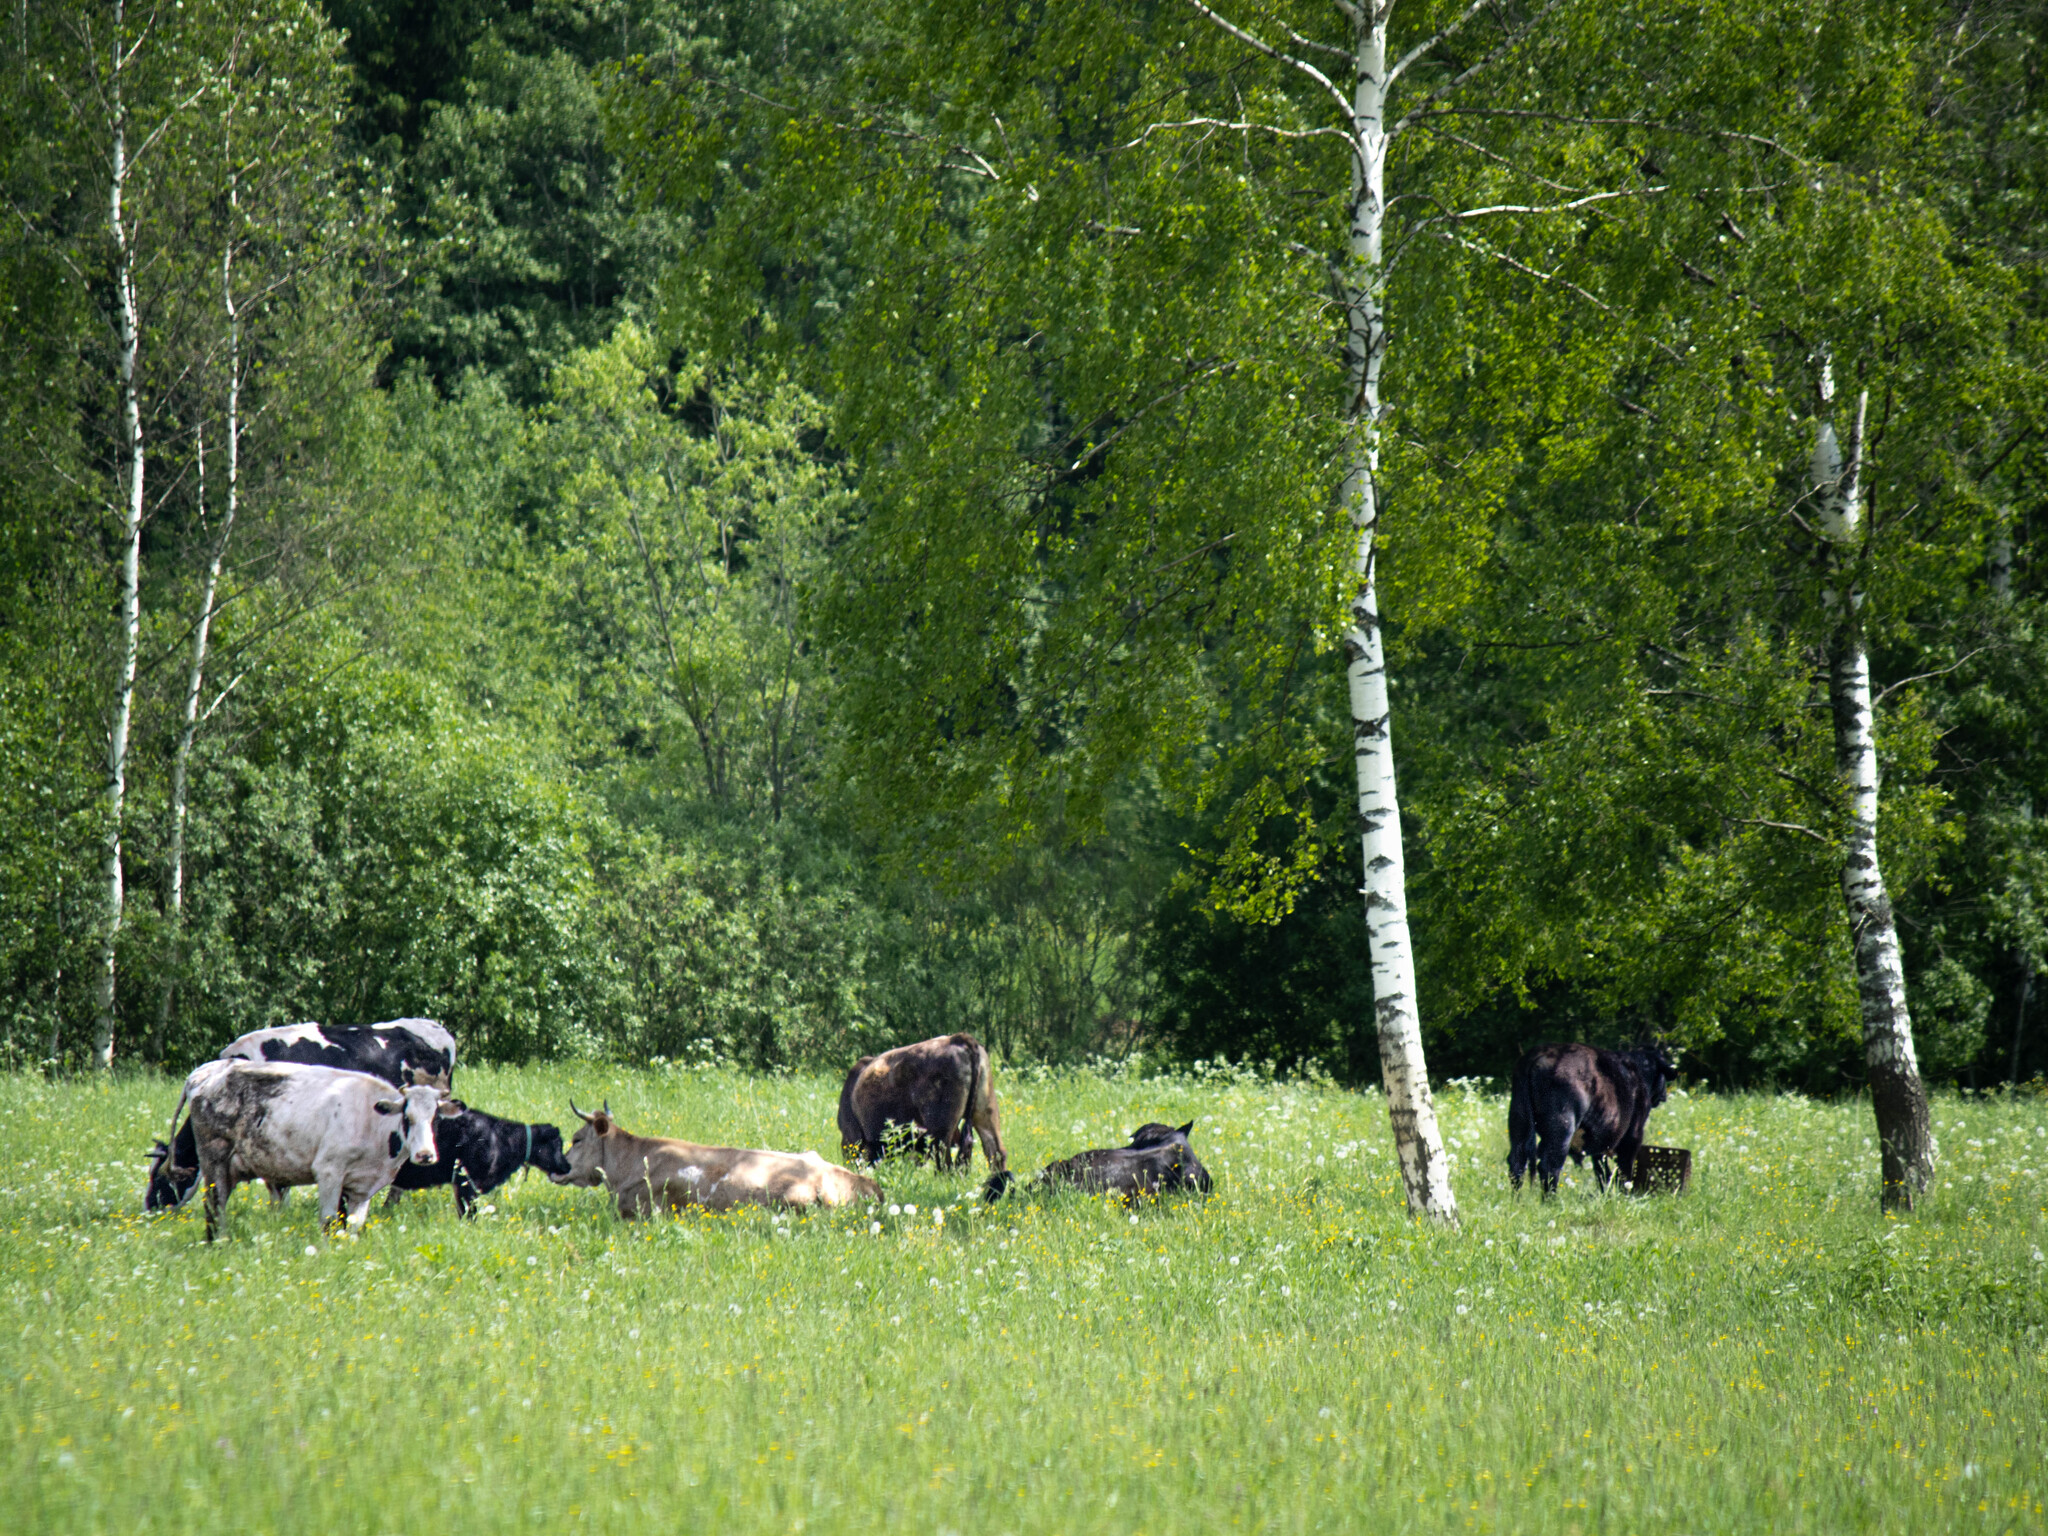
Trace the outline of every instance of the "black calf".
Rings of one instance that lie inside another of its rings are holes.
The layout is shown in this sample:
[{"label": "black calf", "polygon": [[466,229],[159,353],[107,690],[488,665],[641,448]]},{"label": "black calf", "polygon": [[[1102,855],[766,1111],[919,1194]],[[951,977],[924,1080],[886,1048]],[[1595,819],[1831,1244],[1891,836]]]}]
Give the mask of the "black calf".
[{"label": "black calf", "polygon": [[470,1217],[478,1200],[498,1188],[523,1167],[531,1165],[550,1175],[566,1176],[570,1172],[559,1129],[553,1125],[516,1123],[471,1108],[437,1124],[438,1161],[432,1165],[403,1164],[394,1181],[393,1190],[418,1190],[452,1184],[459,1215]]},{"label": "black calf", "polygon": [[[1188,1140],[1194,1121],[1178,1128],[1153,1122],[1137,1128],[1127,1148],[1092,1149],[1048,1165],[1037,1175],[1035,1182],[1065,1184],[1095,1193],[1116,1192],[1129,1201],[1141,1196],[1193,1189],[1207,1196],[1212,1186],[1210,1176],[1195,1155]],[[984,1187],[984,1200],[994,1203],[1016,1182],[1006,1170],[992,1175]]]}]

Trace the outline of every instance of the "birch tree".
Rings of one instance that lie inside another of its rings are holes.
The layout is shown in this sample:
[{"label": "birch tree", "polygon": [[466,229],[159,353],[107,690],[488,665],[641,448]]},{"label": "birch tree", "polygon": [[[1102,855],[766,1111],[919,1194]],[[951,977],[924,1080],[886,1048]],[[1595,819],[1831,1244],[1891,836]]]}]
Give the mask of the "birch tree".
[{"label": "birch tree", "polygon": [[1976,611],[1971,587],[2002,526],[2014,454],[2038,415],[2014,339],[2016,282],[1995,248],[1948,223],[1949,189],[1929,170],[1949,147],[1928,124],[1952,35],[1910,12],[1794,8],[1678,28],[1676,12],[1643,23],[1666,37],[1631,40],[1607,93],[1570,112],[1642,123],[1667,193],[1607,228],[1607,259],[1565,274],[1592,290],[1581,319],[1634,330],[1537,424],[1547,461],[1597,466],[1597,474],[1526,484],[1495,526],[1474,602],[1458,617],[1460,677],[1477,668],[1502,695],[1544,700],[1518,743],[1441,788],[1429,807],[1441,942],[1471,958],[1466,994],[1571,986],[1621,1017],[1661,1019],[1702,1051],[1797,1030],[1814,1042],[1845,1034],[1869,1079],[1877,1120],[1880,1199],[1910,1205],[1934,1158],[1907,1003],[1907,955],[1891,905],[1962,835],[1931,772],[1939,742],[1926,685],[1957,675],[1995,637]]},{"label": "birch tree", "polygon": [[145,350],[152,337],[138,294],[143,272],[161,257],[146,244],[151,199],[178,170],[162,153],[163,139],[207,92],[211,65],[188,47],[198,29],[184,17],[173,21],[159,5],[132,16],[128,0],[115,0],[104,26],[82,13],[75,24],[88,71],[72,103],[78,129],[103,152],[104,231],[110,252],[107,277],[114,344],[114,408],[117,424],[112,481],[118,569],[115,655],[107,724],[101,869],[102,911],[95,985],[96,1025],[90,1058],[101,1070],[111,1067],[115,1049],[117,958],[125,907],[123,832],[128,797],[129,753],[142,625],[142,539],[149,502]]},{"label": "birch tree", "polygon": [[[620,101],[642,180],[680,204],[711,197],[720,212],[698,254],[721,278],[690,304],[709,336],[734,334],[763,295],[730,278],[749,261],[814,274],[791,310],[814,318],[829,293],[838,433],[863,466],[866,521],[836,569],[837,637],[863,739],[855,777],[882,820],[915,827],[921,856],[939,856],[970,803],[994,801],[1017,828],[1091,825],[1115,777],[1143,760],[1196,805],[1252,783],[1237,821],[1248,844],[1272,837],[1273,811],[1295,799],[1312,749],[1292,692],[1303,647],[1343,655],[1365,913],[1384,1083],[1411,1211],[1453,1221],[1457,1211],[1427,1083],[1408,918],[1386,630],[1390,487],[1409,475],[1419,517],[1402,580],[1418,595],[1452,568],[1498,486],[1476,485],[1465,508],[1438,496],[1430,444],[1386,456],[1402,390],[1458,360],[1393,345],[1401,302],[1470,262],[1569,287],[1543,252],[1569,248],[1601,210],[1655,198],[1663,186],[1595,117],[1551,130],[1526,84],[1543,47],[1598,30],[1596,8],[1325,3],[1251,7],[1184,0],[1146,9],[1080,6],[1022,19],[949,4],[892,7],[871,21],[843,74],[740,93],[713,76],[646,77]],[[1245,858],[1242,866],[1300,870],[1302,860]]]},{"label": "birch tree", "polygon": [[[347,201],[339,184],[335,130],[344,94],[335,39],[315,10],[288,2],[246,15],[225,41],[212,88],[194,110],[177,145],[197,179],[212,182],[214,214],[205,231],[218,252],[211,340],[199,359],[193,470],[201,562],[171,757],[163,898],[168,949],[149,1054],[160,1057],[181,969],[187,812],[193,747],[199,728],[225,701],[240,675],[205,702],[210,645],[243,496],[243,450],[250,427],[291,395],[275,387],[262,394],[251,421],[246,398],[260,342],[276,375],[288,349],[279,331],[305,321],[299,290],[324,261],[348,244]],[[209,515],[205,449],[207,421],[218,421],[220,499]]]},{"label": "birch tree", "polygon": [[[1896,923],[1881,866],[1878,847],[1879,777],[1869,655],[1860,620],[1863,597],[1859,578],[1867,529],[1861,508],[1868,400],[1867,390],[1857,396],[1845,460],[1833,420],[1824,415],[1817,433],[1811,476],[1829,573],[1825,601],[1836,617],[1826,648],[1836,764],[1849,796],[1841,881],[1854,949],[1866,1057],[1881,1150],[1883,1204],[1908,1208],[1930,1178],[1935,1152],[1927,1098],[1916,1058]],[[1834,390],[1831,370],[1823,363],[1820,392],[1823,411],[1832,412]]]}]

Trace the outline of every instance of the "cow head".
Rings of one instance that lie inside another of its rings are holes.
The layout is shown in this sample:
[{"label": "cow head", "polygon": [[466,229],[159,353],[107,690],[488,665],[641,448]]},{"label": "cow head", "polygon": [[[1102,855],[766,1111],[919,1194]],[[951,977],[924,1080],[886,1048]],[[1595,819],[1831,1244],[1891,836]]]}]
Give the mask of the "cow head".
[{"label": "cow head", "polygon": [[199,1177],[198,1166],[182,1167],[177,1164],[171,1144],[157,1138],[153,1143],[148,1163],[145,1209],[151,1211],[174,1209],[188,1200],[197,1189]]},{"label": "cow head", "polygon": [[531,1148],[526,1159],[527,1163],[539,1169],[553,1179],[565,1178],[571,1170],[564,1148],[560,1129],[553,1125],[536,1125],[531,1127]]},{"label": "cow head", "polygon": [[400,1098],[377,1100],[374,1106],[377,1115],[399,1117],[399,1127],[392,1132],[391,1156],[399,1160],[429,1166],[439,1160],[434,1128],[437,1119],[454,1117],[464,1112],[465,1107],[461,1102],[445,1097],[438,1088],[423,1083],[403,1090]]},{"label": "cow head", "polygon": [[581,1187],[594,1187],[603,1181],[602,1154],[602,1139],[620,1128],[610,1113],[607,1099],[596,1114],[584,1114],[570,1100],[569,1107],[582,1123],[573,1136],[565,1157],[566,1168],[562,1173],[549,1172],[552,1182]]},{"label": "cow head", "polygon": [[1669,1085],[1677,1078],[1677,1064],[1674,1056],[1662,1040],[1651,1036],[1624,1053],[1641,1078],[1649,1094],[1649,1107],[1653,1108],[1667,1101]]},{"label": "cow head", "polygon": [[417,1065],[412,1065],[404,1069],[404,1076],[408,1086],[425,1086],[432,1087],[445,1094],[451,1090],[452,1086],[449,1068],[444,1066],[440,1070],[431,1072]]},{"label": "cow head", "polygon": [[1188,1139],[1196,1122],[1191,1121],[1177,1128],[1159,1123],[1148,1123],[1134,1131],[1130,1145],[1132,1150],[1158,1150],[1166,1158],[1164,1189],[1194,1188],[1206,1196],[1212,1189],[1211,1177],[1194,1153]]}]

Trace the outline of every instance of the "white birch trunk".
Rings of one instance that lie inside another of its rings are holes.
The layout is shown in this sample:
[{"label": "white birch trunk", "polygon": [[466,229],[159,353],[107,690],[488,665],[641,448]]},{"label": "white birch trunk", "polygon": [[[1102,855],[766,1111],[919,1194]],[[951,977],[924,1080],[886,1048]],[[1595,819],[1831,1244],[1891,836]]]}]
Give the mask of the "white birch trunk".
[{"label": "white birch trunk", "polygon": [[[1937,1153],[1925,1090],[1917,1064],[1896,925],[1880,865],[1877,839],[1880,789],[1868,652],[1860,619],[1861,595],[1856,586],[1857,547],[1862,535],[1860,496],[1867,395],[1859,398],[1846,467],[1831,423],[1821,424],[1813,458],[1813,482],[1820,499],[1821,529],[1830,546],[1830,586],[1824,598],[1838,613],[1829,641],[1829,677],[1837,766],[1848,792],[1848,822],[1841,882],[1852,934],[1866,1062],[1881,1153],[1881,1199],[1886,1208],[1910,1209],[1929,1181]],[[1823,400],[1832,390],[1824,372]]]},{"label": "white birch trunk", "polygon": [[1385,189],[1388,3],[1360,7],[1356,36],[1350,258],[1342,280],[1348,314],[1349,458],[1342,494],[1356,534],[1354,594],[1345,645],[1354,742],[1366,926],[1382,1069],[1392,1130],[1411,1213],[1456,1223],[1457,1211],[1422,1047],[1412,946],[1406,910],[1402,833],[1391,740],[1391,713],[1376,584],[1377,485],[1382,375],[1389,339],[1384,304]]},{"label": "white birch trunk", "polygon": [[[217,594],[238,510],[240,401],[240,317],[233,291],[233,232],[222,258],[222,301],[228,324],[225,418],[226,444],[226,485],[222,520],[203,579],[188,666],[180,726],[171,775],[169,853],[167,858],[166,913],[169,932],[169,955],[151,1047],[151,1056],[161,1059],[182,956],[183,859],[191,750],[196,735],[212,619],[215,615]],[[202,524],[206,505],[203,420],[198,437],[198,495]],[[229,205],[232,220],[239,199],[231,182]]]},{"label": "white birch trunk", "polygon": [[120,648],[108,737],[106,804],[102,873],[104,908],[96,990],[96,1026],[92,1060],[101,1069],[110,1068],[114,1053],[117,946],[124,914],[122,839],[128,746],[139,649],[139,563],[146,462],[138,383],[140,340],[131,243],[126,229],[123,202],[129,170],[124,82],[124,4],[114,0],[110,94],[112,141],[107,225],[114,244],[117,297],[119,403],[123,531],[118,614]]},{"label": "white birch trunk", "polygon": [[2011,583],[2014,552],[2011,528],[2011,509],[2002,509],[1998,526],[1990,541],[1986,561],[1988,585],[1994,596],[2003,604],[2011,601]]}]

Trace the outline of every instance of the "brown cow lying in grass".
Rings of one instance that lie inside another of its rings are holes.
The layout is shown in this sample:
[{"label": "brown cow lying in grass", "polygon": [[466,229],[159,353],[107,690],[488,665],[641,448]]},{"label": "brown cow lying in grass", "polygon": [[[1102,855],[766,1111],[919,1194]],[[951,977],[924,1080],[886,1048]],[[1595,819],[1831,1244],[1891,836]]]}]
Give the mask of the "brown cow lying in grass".
[{"label": "brown cow lying in grass", "polygon": [[601,1183],[615,1194],[621,1218],[649,1215],[659,1207],[672,1211],[691,1206],[722,1212],[743,1205],[843,1206],[861,1200],[879,1201],[880,1189],[873,1180],[827,1162],[818,1154],[705,1146],[679,1140],[634,1135],[622,1129],[605,1104],[596,1114],[585,1115],[571,1102],[569,1108],[583,1122],[567,1149],[568,1173],[549,1175],[556,1184],[593,1187]]}]

